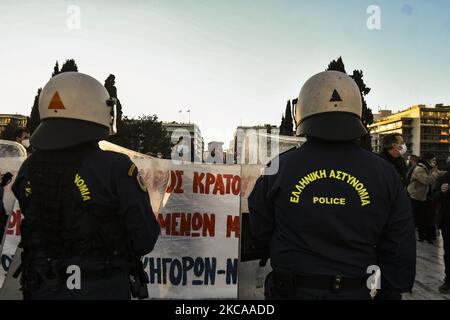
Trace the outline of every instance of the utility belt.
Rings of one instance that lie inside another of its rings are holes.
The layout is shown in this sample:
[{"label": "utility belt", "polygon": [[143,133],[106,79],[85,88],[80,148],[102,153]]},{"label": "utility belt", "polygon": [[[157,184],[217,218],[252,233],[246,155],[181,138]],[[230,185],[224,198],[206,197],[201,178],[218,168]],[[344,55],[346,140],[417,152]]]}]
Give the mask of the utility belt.
[{"label": "utility belt", "polygon": [[272,284],[277,293],[284,298],[293,298],[295,294],[295,289],[300,288],[314,289],[331,291],[332,292],[338,293],[342,291],[346,291],[366,288],[366,284],[367,278],[350,278],[337,275],[333,276],[323,275],[299,275],[289,271],[274,269],[272,272]]},{"label": "utility belt", "polygon": [[[67,279],[73,274],[67,273],[67,267],[60,266],[55,260],[48,260],[45,262],[33,263],[25,269],[21,264],[12,277],[16,278],[22,273],[21,281],[21,285],[24,292],[24,296],[30,292],[38,289],[42,286],[46,286],[52,290],[57,291],[67,284]],[[147,274],[140,259],[136,259],[131,268],[127,267],[116,267],[106,263],[104,268],[98,269],[80,269],[80,281],[97,281],[101,279],[109,278],[118,275],[127,274],[131,293],[134,298],[143,299],[149,298],[147,286],[149,279]]]},{"label": "utility belt", "polygon": [[[28,266],[24,267],[22,264],[15,272],[13,277],[17,278],[22,273],[21,284],[24,290],[24,291],[37,289],[41,286],[45,286],[55,290],[57,290],[66,285],[67,279],[75,273],[68,273],[68,266],[62,266],[56,261],[50,259],[44,262],[33,262]],[[129,274],[129,268],[125,267],[118,267],[105,263],[105,267],[97,269],[88,269],[86,268],[80,269],[80,281],[94,281],[111,277],[122,274]]]}]

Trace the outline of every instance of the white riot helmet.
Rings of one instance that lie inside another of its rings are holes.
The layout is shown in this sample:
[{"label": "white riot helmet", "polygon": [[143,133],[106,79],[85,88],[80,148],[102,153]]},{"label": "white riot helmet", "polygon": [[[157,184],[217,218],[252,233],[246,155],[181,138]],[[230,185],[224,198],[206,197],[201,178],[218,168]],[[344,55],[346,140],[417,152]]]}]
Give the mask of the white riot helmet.
[{"label": "white riot helmet", "polygon": [[115,108],[116,100],[111,98],[105,87],[97,80],[85,74],[77,72],[64,72],[53,77],[44,87],[39,97],[39,111],[41,122],[30,139],[32,146],[38,149],[47,150],[62,149],[78,145],[86,142],[103,140],[111,134],[116,134],[116,112]]},{"label": "white riot helmet", "polygon": [[360,92],[358,86],[351,77],[344,73],[336,71],[326,71],[315,75],[305,82],[302,88],[294,111],[297,128],[297,134],[333,141],[347,141],[359,138],[368,133],[361,121],[362,109],[362,101]]}]

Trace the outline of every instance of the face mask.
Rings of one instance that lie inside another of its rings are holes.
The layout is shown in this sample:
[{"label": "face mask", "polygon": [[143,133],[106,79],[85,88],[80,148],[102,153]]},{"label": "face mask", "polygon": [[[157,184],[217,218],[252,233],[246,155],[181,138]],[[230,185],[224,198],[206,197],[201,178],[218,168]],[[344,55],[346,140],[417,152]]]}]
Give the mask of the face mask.
[{"label": "face mask", "polygon": [[401,146],[401,150],[399,151],[402,156],[405,154],[406,154],[407,150],[407,148],[406,144],[404,144]]},{"label": "face mask", "polygon": [[22,140],[21,144],[26,148],[29,148],[30,146],[30,140],[28,139],[24,139],[26,140]]}]

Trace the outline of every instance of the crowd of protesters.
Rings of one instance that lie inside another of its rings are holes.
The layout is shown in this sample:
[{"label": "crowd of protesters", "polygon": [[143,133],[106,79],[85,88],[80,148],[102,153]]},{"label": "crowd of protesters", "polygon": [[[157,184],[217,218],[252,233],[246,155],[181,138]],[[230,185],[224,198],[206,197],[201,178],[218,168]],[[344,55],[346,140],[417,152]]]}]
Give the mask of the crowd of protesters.
[{"label": "crowd of protesters", "polygon": [[400,176],[404,184],[410,198],[417,231],[417,239],[420,243],[426,241],[429,245],[434,245],[438,235],[439,228],[443,237],[444,251],[445,275],[444,283],[439,289],[439,291],[446,294],[450,293],[450,194],[449,189],[450,175],[448,172],[450,168],[450,163],[449,161],[439,169],[437,165],[437,160],[434,154],[430,153],[425,153],[420,157],[413,154],[409,155],[407,162],[404,158],[407,151],[406,145],[401,134],[397,133],[393,133],[383,137],[380,156],[392,164]]}]

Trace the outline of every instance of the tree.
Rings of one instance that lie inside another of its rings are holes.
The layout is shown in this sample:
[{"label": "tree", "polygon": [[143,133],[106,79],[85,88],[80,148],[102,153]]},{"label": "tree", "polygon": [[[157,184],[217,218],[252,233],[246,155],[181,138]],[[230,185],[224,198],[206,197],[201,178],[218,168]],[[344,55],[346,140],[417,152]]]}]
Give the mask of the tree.
[{"label": "tree", "polygon": [[3,132],[0,133],[0,139],[9,140],[11,140],[15,141],[15,131],[20,127],[15,119],[11,119],[11,120],[5,128]]},{"label": "tree", "polygon": [[123,118],[121,132],[116,137],[115,143],[121,146],[146,154],[156,155],[160,152],[164,158],[170,158],[171,150],[171,143],[169,135],[156,115],[149,116],[142,116],[136,119],[125,117]]},{"label": "tree", "polygon": [[78,68],[76,63],[74,59],[69,59],[65,61],[59,73],[68,72],[78,72]]},{"label": "tree", "polygon": [[[368,132],[369,132],[368,127],[370,125],[374,122],[373,114],[371,109],[367,107],[367,103],[365,97],[371,90],[371,88],[367,87],[363,80],[363,74],[362,70],[354,70],[352,76],[351,76],[358,86],[361,93],[362,103],[362,122],[366,128]],[[370,151],[372,151],[371,140],[370,132],[364,136],[361,139],[361,146]]]},{"label": "tree", "polygon": [[60,73],[58,61],[56,61],[54,68],[54,70],[52,74],[52,78],[53,77],[58,74]]},{"label": "tree", "polygon": [[291,136],[293,135],[293,120],[291,108],[291,101],[289,100],[288,99],[285,111],[284,116],[282,116],[282,121],[280,127],[280,135],[284,135]]},{"label": "tree", "polygon": [[162,125],[162,121],[158,121],[158,117],[155,115],[149,116],[140,117],[142,134],[143,134],[143,138],[142,153],[150,153],[154,155],[161,153],[165,158],[169,158],[171,153],[171,140],[166,130]]},{"label": "tree", "polygon": [[286,135],[292,136],[293,134],[293,123],[292,110],[291,103],[292,102],[288,101],[286,106],[285,115],[285,125]]},{"label": "tree", "polygon": [[39,108],[38,103],[39,105],[39,99],[42,89],[43,88],[39,88],[35,97],[30,116],[29,116],[26,127],[31,132],[29,133],[33,133],[39,124],[40,122]]},{"label": "tree", "polygon": [[[370,108],[368,108],[366,103],[365,96],[369,93],[371,89],[367,87],[363,80],[363,74],[362,70],[354,70],[351,76],[356,83],[358,87],[361,94],[362,104],[362,115],[361,119],[363,124],[369,133],[368,127],[368,126],[373,123],[373,114]],[[331,61],[329,65],[327,70],[333,70],[342,72],[346,73],[345,68],[343,61],[341,57],[336,60]],[[362,147],[372,152],[371,139],[370,134],[368,133],[360,139],[360,143]]]},{"label": "tree", "polygon": [[331,70],[338,71],[345,73],[346,73],[345,67],[343,62],[342,57],[338,57],[338,59],[336,60],[331,61],[329,65],[328,66],[327,70]]},{"label": "tree", "polygon": [[284,135],[285,125],[285,118],[283,112],[282,114],[281,123],[279,128],[280,132],[279,130],[280,135]]}]

